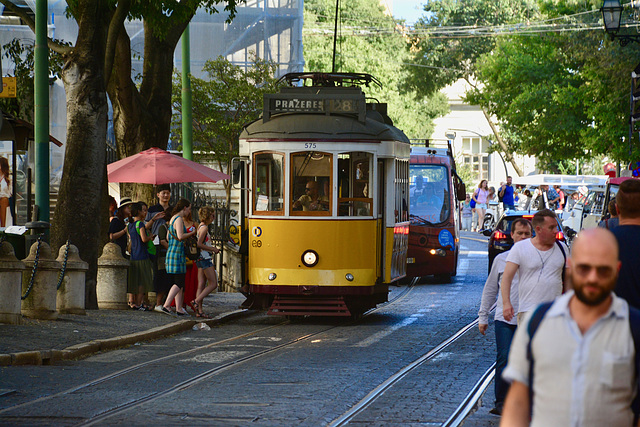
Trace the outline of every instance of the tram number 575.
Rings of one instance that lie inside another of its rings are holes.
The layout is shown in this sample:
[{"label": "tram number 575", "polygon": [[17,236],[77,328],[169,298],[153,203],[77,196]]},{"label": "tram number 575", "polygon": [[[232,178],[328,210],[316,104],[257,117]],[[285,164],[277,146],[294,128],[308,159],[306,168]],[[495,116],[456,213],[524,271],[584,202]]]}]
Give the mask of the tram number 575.
[{"label": "tram number 575", "polygon": [[305,143],[304,146],[305,149],[316,149],[316,143]]}]

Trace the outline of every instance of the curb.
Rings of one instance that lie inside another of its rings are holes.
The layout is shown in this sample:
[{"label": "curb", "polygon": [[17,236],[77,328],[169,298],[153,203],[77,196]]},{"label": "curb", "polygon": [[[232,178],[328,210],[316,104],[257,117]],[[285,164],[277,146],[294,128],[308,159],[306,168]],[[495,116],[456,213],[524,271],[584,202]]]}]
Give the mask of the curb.
[{"label": "curb", "polygon": [[58,361],[79,359],[100,352],[109,351],[132,345],[139,342],[149,341],[173,335],[192,329],[194,325],[202,323],[212,326],[234,318],[249,311],[244,309],[219,314],[212,319],[204,320],[183,320],[140,332],[111,338],[100,339],[74,345],[61,350],[52,349],[20,352],[7,354],[0,354],[0,366],[35,365],[49,365]]}]

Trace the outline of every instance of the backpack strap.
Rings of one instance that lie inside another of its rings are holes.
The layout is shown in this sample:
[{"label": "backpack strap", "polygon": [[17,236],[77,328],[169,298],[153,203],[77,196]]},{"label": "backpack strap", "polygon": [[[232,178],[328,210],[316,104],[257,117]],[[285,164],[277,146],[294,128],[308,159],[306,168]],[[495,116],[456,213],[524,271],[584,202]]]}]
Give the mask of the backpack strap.
[{"label": "backpack strap", "polygon": [[634,359],[636,371],[636,389],[637,387],[636,396],[632,403],[632,408],[634,415],[634,425],[637,425],[638,421],[640,418],[640,311],[634,307],[629,306],[629,323],[631,334],[633,339],[635,354]]},{"label": "backpack strap", "polygon": [[564,260],[562,267],[562,274],[561,278],[562,278],[563,291],[564,293],[565,275],[566,265],[566,261],[567,257],[564,249],[562,245],[562,243],[557,240],[555,242],[559,248],[563,256]]},{"label": "backpack strap", "polygon": [[534,360],[532,350],[532,340],[543,318],[553,303],[553,300],[539,305],[535,310],[527,326],[527,331],[529,338],[527,345],[526,357],[529,362],[529,376],[528,385],[530,409],[530,416],[533,409],[533,387],[534,365]]}]

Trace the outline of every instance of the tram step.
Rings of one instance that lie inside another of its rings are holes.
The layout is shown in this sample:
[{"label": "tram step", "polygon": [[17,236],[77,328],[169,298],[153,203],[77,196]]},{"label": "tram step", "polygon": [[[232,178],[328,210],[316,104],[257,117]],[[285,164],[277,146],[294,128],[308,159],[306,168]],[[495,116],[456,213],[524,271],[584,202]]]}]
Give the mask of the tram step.
[{"label": "tram step", "polygon": [[324,298],[320,297],[307,298],[283,296],[277,295],[274,299],[272,304],[269,309],[268,314],[273,315],[300,316],[352,316],[343,298],[337,297]]}]

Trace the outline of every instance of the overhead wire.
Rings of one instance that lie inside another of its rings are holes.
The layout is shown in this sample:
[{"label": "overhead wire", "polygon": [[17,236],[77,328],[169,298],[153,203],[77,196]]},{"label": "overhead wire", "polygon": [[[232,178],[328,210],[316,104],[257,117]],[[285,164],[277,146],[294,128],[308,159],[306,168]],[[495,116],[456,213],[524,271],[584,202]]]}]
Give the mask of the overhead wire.
[{"label": "overhead wire", "polygon": [[[350,25],[342,27],[342,35],[349,32],[351,36],[369,36],[373,34],[381,35],[402,33],[404,35],[416,36],[427,35],[432,38],[444,39],[449,38],[461,38],[494,36],[498,35],[533,34],[552,32],[577,31],[589,31],[602,28],[602,24],[598,22],[570,22],[558,24],[557,22],[593,14],[600,11],[597,10],[579,12],[572,14],[530,22],[479,26],[475,25],[417,27],[402,27],[397,24],[392,27],[387,26],[383,27],[359,26]],[[308,27],[303,30],[305,34],[314,33],[322,33],[329,30],[320,23],[316,23],[316,27]],[[638,24],[629,24],[627,28],[636,28]],[[350,20],[342,16],[343,22]]]}]

